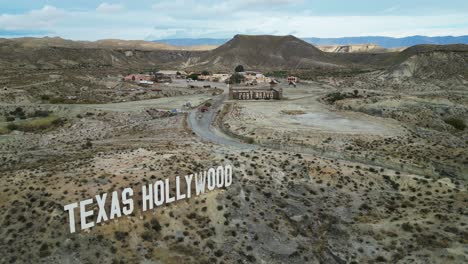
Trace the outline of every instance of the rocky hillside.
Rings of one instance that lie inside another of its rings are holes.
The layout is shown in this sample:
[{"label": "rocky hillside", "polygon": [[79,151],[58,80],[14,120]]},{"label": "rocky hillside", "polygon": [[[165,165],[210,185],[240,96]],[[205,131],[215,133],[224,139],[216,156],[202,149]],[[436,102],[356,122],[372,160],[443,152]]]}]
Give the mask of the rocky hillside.
[{"label": "rocky hillside", "polygon": [[383,70],[383,77],[398,79],[412,77],[424,79],[431,78],[443,79],[454,77],[462,77],[467,79],[468,45],[419,45],[408,48],[401,52],[382,52],[389,51],[374,45],[356,45],[321,48],[330,52],[325,52],[306,42],[293,36],[257,36],[237,35],[225,44],[215,49],[207,51],[193,50],[173,50],[170,45],[142,41],[104,40],[92,42],[67,40],[59,38],[34,38],[0,39],[0,69],[7,71],[68,69],[85,69],[104,68],[127,69],[164,68],[184,68],[191,70],[231,71],[238,65],[243,65],[245,69],[262,71],[285,70],[296,72],[303,71],[313,72],[352,68],[352,69]]},{"label": "rocky hillside", "polygon": [[325,52],[346,53],[378,53],[396,51],[393,49],[387,49],[375,44],[357,44],[355,45],[328,45],[318,46],[316,47]]},{"label": "rocky hillside", "polygon": [[[152,67],[169,64],[179,61],[183,61],[192,56],[195,51],[175,50],[168,50],[164,48],[165,44],[159,44],[151,43],[147,46],[142,45],[146,42],[134,41],[106,40],[94,42],[86,42],[66,40],[58,38],[44,38],[40,39],[28,38],[20,39],[4,39],[0,40],[0,69],[28,70],[39,69],[62,69],[66,68],[75,69],[100,67],[133,68]],[[163,45],[158,49],[159,45]]]},{"label": "rocky hillside", "polygon": [[398,54],[392,58],[392,65],[385,73],[386,77],[399,79],[413,77],[423,79],[436,79],[461,78],[468,79],[468,45],[447,45],[443,46],[437,45],[418,45],[409,48]]},{"label": "rocky hillside", "polygon": [[93,48],[116,49],[127,49],[150,50],[210,50],[215,48],[218,46],[208,45],[178,46],[173,46],[168,44],[148,41],[138,40],[105,39],[94,41],[77,41],[65,39],[58,37],[45,37],[41,38],[25,37],[24,38],[6,39],[0,39],[0,45],[7,45],[12,43],[16,43],[22,47],[27,48],[53,47],[74,48]]},{"label": "rocky hillside", "polygon": [[320,67],[325,68],[329,67],[332,68],[339,67],[333,58],[312,45],[304,41],[293,36],[273,36],[265,35],[259,36],[237,35],[225,44],[211,51],[205,53],[198,57],[194,57],[187,61],[184,66],[192,68],[223,70],[232,70],[238,65],[243,65],[246,69],[255,70],[264,70],[286,69],[290,70],[303,69],[308,69]]}]

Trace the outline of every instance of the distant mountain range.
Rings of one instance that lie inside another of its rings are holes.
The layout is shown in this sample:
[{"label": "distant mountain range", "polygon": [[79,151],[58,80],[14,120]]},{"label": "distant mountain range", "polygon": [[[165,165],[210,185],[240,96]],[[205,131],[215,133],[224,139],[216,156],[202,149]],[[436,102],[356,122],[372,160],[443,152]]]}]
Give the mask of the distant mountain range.
[{"label": "distant mountain range", "polygon": [[[430,37],[426,36],[414,36],[399,38],[376,36],[368,36],[364,37],[354,37],[332,38],[301,38],[305,41],[314,45],[342,45],[365,44],[370,44],[368,43],[376,44],[384,48],[390,48],[407,47],[422,44],[435,44],[439,45],[454,44],[468,44],[468,36],[457,36],[459,37],[447,36]],[[155,42],[163,43],[175,46],[189,46],[212,45],[221,45],[229,41],[229,39],[219,38],[182,38],[178,39],[169,39],[153,40]]]}]

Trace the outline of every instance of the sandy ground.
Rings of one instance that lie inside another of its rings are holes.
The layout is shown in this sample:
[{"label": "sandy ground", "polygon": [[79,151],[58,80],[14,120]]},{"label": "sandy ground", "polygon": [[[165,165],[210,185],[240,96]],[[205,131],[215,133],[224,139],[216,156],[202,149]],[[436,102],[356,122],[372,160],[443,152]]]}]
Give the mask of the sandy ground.
[{"label": "sandy ground", "polygon": [[[401,135],[405,133],[404,129],[396,122],[392,120],[374,117],[362,113],[350,112],[340,112],[332,111],[329,106],[325,105],[319,101],[320,97],[327,92],[327,88],[316,83],[300,84],[297,88],[287,87],[282,89],[286,98],[295,98],[278,101],[229,101],[235,105],[235,112],[231,113],[227,119],[228,124],[235,130],[240,128],[245,134],[254,133],[263,133],[267,131],[282,133],[297,132],[309,135],[323,132],[325,133],[359,135],[390,136]],[[287,114],[295,111],[299,114]]]},{"label": "sandy ground", "polygon": [[[202,101],[211,95],[199,95],[106,105],[49,105],[57,114],[67,112],[69,120],[64,125],[37,133],[12,132],[0,146],[2,170],[0,200],[0,252],[5,262],[20,263],[255,263],[466,263],[468,254],[467,248],[466,215],[467,186],[465,181],[449,176],[434,176],[407,172],[403,164],[412,160],[409,156],[424,155],[435,143],[418,145],[413,133],[410,137],[396,120],[375,117],[362,113],[336,111],[316,100],[327,91],[327,87],[310,84],[284,91],[287,99],[283,101],[230,102],[238,105],[223,119],[235,132],[266,141],[280,139],[285,146],[303,138],[305,147],[323,146],[336,149],[339,155],[347,147],[357,148],[356,158],[345,160],[340,156],[330,158],[320,154],[309,154],[260,146],[252,149],[204,138],[205,132],[215,137],[219,130],[209,130],[217,108],[213,107],[201,120],[199,133],[187,126],[186,114],[167,115],[163,112],[144,111],[154,109],[170,109],[189,100]],[[235,169],[234,183],[230,188],[211,192],[199,197],[167,205],[146,213],[140,212],[98,225],[88,232],[69,234],[67,214],[63,212],[63,205],[88,198],[93,195],[129,187],[138,188],[150,182],[208,168],[220,164],[232,164]],[[385,151],[384,146],[395,147],[394,153],[402,153],[395,168],[374,165],[374,151]],[[445,148],[438,146],[438,155],[443,156]],[[404,146],[411,146],[413,153],[404,152]],[[302,111],[300,115],[287,114],[287,111]]]},{"label": "sandy ground", "polygon": [[193,106],[199,105],[203,102],[211,98],[211,94],[197,94],[195,95],[181,96],[173,97],[169,97],[149,100],[129,102],[117,103],[113,104],[91,105],[85,105],[83,106],[99,110],[105,110],[125,112],[140,111],[146,108],[152,108],[168,110],[177,109],[181,109],[185,103],[189,103]]},{"label": "sandy ground", "polygon": [[[332,112],[327,109],[327,107],[317,101],[317,97],[310,97],[302,99],[290,101],[272,102],[235,102],[242,109],[239,115],[238,123],[231,122],[233,126],[249,126],[256,127],[260,129],[274,129],[280,131],[290,131],[303,130],[311,133],[316,132],[325,132],[349,134],[365,134],[386,136],[402,134],[402,129],[396,123],[359,113]],[[302,111],[305,113],[298,115],[290,115],[283,113],[285,111]]]}]

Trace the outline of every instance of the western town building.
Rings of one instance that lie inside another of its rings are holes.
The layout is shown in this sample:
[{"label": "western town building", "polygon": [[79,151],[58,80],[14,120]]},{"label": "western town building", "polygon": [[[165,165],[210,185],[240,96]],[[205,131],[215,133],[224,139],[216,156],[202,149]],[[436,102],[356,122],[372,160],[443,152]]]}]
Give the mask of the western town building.
[{"label": "western town building", "polygon": [[299,78],[295,76],[288,76],[287,79],[288,83],[291,84],[295,84],[299,82]]},{"label": "western town building", "polygon": [[173,79],[185,79],[187,75],[188,74],[184,71],[165,70],[161,70],[157,72],[156,71],[155,75]]},{"label": "western town building", "polygon": [[272,80],[268,77],[259,72],[250,71],[246,71],[244,72],[239,72],[244,78],[244,83],[252,85],[255,85],[259,83],[268,83]]},{"label": "western town building", "polygon": [[231,76],[230,74],[224,73],[213,73],[215,74],[205,75],[199,75],[198,78],[199,81],[203,81],[220,82],[226,82]]},{"label": "western town building", "polygon": [[152,81],[153,79],[153,77],[151,75],[147,74],[131,74],[124,77],[125,82],[126,81],[132,81],[136,82],[147,81]]},{"label": "western town building", "polygon": [[229,89],[229,98],[235,100],[278,100],[282,99],[282,88],[279,88],[271,86],[253,87],[231,86]]}]

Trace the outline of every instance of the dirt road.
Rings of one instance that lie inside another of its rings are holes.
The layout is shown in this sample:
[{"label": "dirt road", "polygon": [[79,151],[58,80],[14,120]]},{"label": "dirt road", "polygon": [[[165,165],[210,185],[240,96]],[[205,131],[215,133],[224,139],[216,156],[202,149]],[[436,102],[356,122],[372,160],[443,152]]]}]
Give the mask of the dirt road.
[{"label": "dirt road", "polygon": [[212,105],[207,112],[201,113],[198,109],[194,109],[189,112],[188,119],[190,125],[194,133],[203,139],[211,142],[223,145],[231,146],[242,149],[253,149],[257,147],[254,145],[246,144],[236,140],[228,137],[222,133],[212,125],[216,114],[221,108],[228,97],[228,90],[229,89],[225,88],[223,93],[213,98],[213,102]]}]

